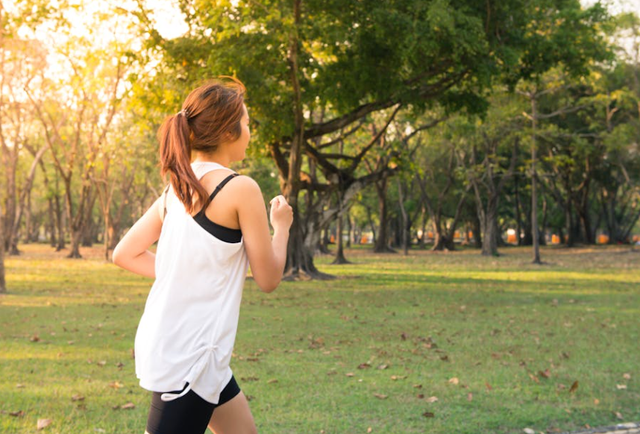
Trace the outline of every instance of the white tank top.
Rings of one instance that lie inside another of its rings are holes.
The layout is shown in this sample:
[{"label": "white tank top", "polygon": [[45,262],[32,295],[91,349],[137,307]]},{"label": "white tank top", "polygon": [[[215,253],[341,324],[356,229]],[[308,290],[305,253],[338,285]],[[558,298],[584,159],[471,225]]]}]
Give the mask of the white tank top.
[{"label": "white tank top", "polygon": [[[220,240],[201,227],[186,210],[181,202],[174,197],[168,205],[157,247],[155,263],[156,279],[150,291],[135,339],[135,357],[136,373],[142,387],[150,391],[163,392],[162,399],[168,401],[181,397],[191,389],[208,402],[217,404],[221,391],[231,378],[232,372],[229,366],[236,334],[243,287],[248,267],[248,261],[242,238],[239,243],[228,243]],[[216,163],[193,163],[192,167],[198,180],[209,171],[227,168]],[[182,393],[165,393],[186,388]]]}]

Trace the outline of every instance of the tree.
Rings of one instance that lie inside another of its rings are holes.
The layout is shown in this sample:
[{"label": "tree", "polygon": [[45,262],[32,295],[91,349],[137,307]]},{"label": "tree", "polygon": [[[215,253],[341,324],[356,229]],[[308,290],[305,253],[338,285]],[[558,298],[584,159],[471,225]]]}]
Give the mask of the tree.
[{"label": "tree", "polygon": [[500,199],[506,184],[515,173],[519,149],[521,124],[522,120],[519,115],[520,105],[507,94],[503,93],[492,97],[492,104],[485,118],[481,120],[457,118],[457,133],[463,144],[458,152],[460,161],[465,168],[467,182],[474,194],[478,218],[482,233],[482,255],[498,256],[498,245],[501,237],[498,224],[498,215]]},{"label": "tree", "polygon": [[[4,240],[3,231],[0,231],[0,288],[0,294],[6,293],[7,291],[5,273],[4,252],[4,248],[1,248],[4,244]],[[3,222],[2,213],[2,206],[0,203],[0,224],[4,223]]]},{"label": "tree", "polygon": [[[184,90],[203,78],[223,74],[237,74],[249,87],[252,118],[258,120],[256,140],[273,158],[279,173],[281,189],[294,210],[294,224],[291,230],[287,267],[288,273],[317,275],[313,262],[313,253],[305,242],[304,218],[301,212],[310,212],[300,201],[300,193],[313,187],[305,183],[302,171],[305,156],[312,158],[320,150],[312,145],[317,137],[327,137],[322,143],[330,142],[370,114],[401,105],[412,105],[418,110],[441,103],[453,111],[465,106],[477,110],[484,107],[479,93],[503,62],[523,47],[518,36],[527,21],[528,5],[514,1],[492,4],[490,8],[470,1],[454,5],[444,1],[409,0],[392,4],[374,1],[310,1],[294,0],[290,2],[239,1],[233,4],[222,2],[207,8],[192,8],[188,0],[179,3],[190,28],[184,37],[169,41],[162,38],[143,9],[136,10],[152,48],[163,55],[162,70],[184,79]],[[326,115],[321,122],[312,114],[323,111]]]},{"label": "tree", "polygon": [[413,172],[434,231],[433,251],[455,250],[454,235],[463,213],[466,196],[471,184],[464,185],[457,143],[456,128],[460,125],[454,121],[446,122],[429,132],[422,140],[427,143],[416,147],[417,151],[414,160],[416,165]]},{"label": "tree", "polygon": [[23,11],[24,17],[14,11],[11,15],[0,5],[0,146],[4,166],[5,206],[4,225],[0,228],[3,232],[4,243],[1,247],[13,255],[20,253],[17,247],[18,235],[27,197],[29,196],[38,163],[48,148],[44,145],[34,154],[34,158],[26,175],[22,177],[20,171],[21,156],[23,152],[36,137],[33,126],[32,116],[26,96],[23,90],[31,82],[38,79],[46,65],[46,53],[41,43],[35,39],[17,37],[19,30],[23,28],[22,20],[30,15]]},{"label": "tree", "polygon": [[[36,89],[30,87],[26,89],[41,126],[57,172],[63,182],[66,210],[71,238],[70,258],[81,258],[79,247],[89,219],[92,214],[96,196],[92,180],[98,158],[103,156],[103,148],[123,98],[127,90],[124,81],[132,56],[127,53],[127,44],[120,42],[116,36],[126,23],[119,23],[118,16],[98,15],[84,24],[86,35],[76,37],[64,24],[57,28],[58,41],[55,47],[55,54],[62,59],[70,74],[65,77],[43,79],[40,87]],[[97,42],[93,36],[104,31],[111,32],[110,39]]]},{"label": "tree", "polygon": [[515,69],[515,81],[523,81],[528,84],[528,89],[519,91],[529,100],[531,112],[526,115],[531,121],[531,211],[533,250],[533,262],[540,265],[538,213],[537,170],[537,150],[536,146],[538,122],[542,119],[558,116],[576,108],[561,108],[551,113],[539,114],[537,104],[539,97],[552,90],[541,85],[545,74],[553,68],[558,67],[573,77],[579,77],[588,73],[588,67],[591,62],[611,59],[603,33],[598,26],[607,19],[606,10],[598,3],[584,10],[578,1],[564,3],[562,8],[545,7],[532,9],[531,24],[522,36],[529,41],[530,50],[523,55]]}]

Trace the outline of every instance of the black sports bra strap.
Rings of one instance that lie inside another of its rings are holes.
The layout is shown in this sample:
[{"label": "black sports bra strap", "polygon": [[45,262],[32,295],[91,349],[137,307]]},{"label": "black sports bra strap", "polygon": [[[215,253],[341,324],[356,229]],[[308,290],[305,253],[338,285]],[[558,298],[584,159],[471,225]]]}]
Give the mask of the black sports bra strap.
[{"label": "black sports bra strap", "polygon": [[233,173],[227,177],[221,182],[218,185],[209,197],[209,202],[211,202],[218,193],[230,180],[239,175],[238,173]]}]

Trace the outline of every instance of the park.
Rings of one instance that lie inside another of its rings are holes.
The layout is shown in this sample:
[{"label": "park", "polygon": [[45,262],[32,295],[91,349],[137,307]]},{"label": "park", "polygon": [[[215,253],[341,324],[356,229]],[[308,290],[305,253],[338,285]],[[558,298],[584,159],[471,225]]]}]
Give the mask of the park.
[{"label": "park", "polygon": [[264,291],[260,274],[251,269],[246,277],[230,365],[261,433],[526,433],[640,433],[640,56],[640,11],[632,2],[530,1],[490,2],[423,0],[392,2],[346,0],[338,2],[243,0],[209,2],[137,0],[121,2],[0,0],[0,152],[0,433],[144,433],[152,395],[138,384],[134,340],[154,280],[114,266],[114,250],[175,179],[164,175],[158,131],[167,118],[192,122],[183,102],[191,90],[213,78],[242,83],[251,136],[245,157],[229,167],[258,183],[268,213],[271,199],[282,194],[294,215],[284,250],[282,280],[274,292]]}]

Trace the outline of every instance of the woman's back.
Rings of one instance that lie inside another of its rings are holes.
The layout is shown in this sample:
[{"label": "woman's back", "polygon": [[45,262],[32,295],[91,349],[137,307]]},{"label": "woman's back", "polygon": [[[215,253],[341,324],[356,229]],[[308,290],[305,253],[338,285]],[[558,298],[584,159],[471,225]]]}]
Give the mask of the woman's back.
[{"label": "woman's back", "polygon": [[[136,371],[142,386],[151,390],[181,390],[187,382],[196,393],[212,402],[216,402],[219,391],[217,385],[226,383],[232,375],[229,365],[236,332],[243,285],[248,267],[248,261],[242,238],[237,242],[223,241],[189,214],[181,202],[168,199],[163,225],[156,253],[156,279],[149,295],[136,337]],[[193,169],[198,179],[207,173],[228,177],[230,172],[217,163],[193,164]],[[217,196],[212,201],[210,207],[226,210]],[[220,213],[223,217],[233,214],[233,209]],[[210,379],[205,383],[197,382],[200,377]],[[225,191],[226,186],[219,190],[219,196]]]}]

